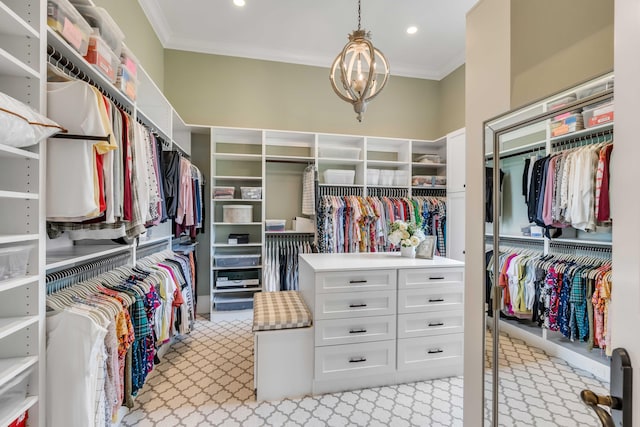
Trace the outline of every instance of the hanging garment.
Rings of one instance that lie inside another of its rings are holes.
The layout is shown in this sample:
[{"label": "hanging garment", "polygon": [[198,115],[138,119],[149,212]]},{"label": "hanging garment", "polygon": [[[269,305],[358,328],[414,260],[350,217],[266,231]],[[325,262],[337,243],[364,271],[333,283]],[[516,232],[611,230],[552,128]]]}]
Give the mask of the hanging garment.
[{"label": "hanging garment", "polygon": [[316,173],[315,166],[311,165],[306,167],[303,173],[302,184],[302,215],[315,215],[316,211],[315,202],[315,175]]}]

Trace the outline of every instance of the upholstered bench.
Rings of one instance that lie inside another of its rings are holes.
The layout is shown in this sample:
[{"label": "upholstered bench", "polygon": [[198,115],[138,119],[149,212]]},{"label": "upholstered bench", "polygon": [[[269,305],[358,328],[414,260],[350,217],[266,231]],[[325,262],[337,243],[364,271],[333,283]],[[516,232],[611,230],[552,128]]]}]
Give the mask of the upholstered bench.
[{"label": "upholstered bench", "polygon": [[255,294],[253,323],[254,339],[254,384],[257,401],[300,397],[311,393],[313,372],[313,336],[312,315],[298,291],[282,291],[280,292],[263,292]]}]

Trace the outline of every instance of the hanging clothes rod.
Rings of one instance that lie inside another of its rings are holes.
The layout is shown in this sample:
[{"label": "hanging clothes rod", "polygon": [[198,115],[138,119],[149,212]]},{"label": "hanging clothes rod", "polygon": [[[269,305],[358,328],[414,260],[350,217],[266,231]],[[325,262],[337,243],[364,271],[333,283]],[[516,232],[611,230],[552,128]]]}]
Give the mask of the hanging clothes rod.
[{"label": "hanging clothes rod", "polygon": [[130,259],[130,253],[121,253],[94,260],[58,271],[46,274],[46,278],[47,294],[54,293],[80,282],[88,280],[106,272],[127,264]]},{"label": "hanging clothes rod", "polygon": [[[594,143],[603,142],[598,139],[601,137],[605,137],[614,134],[614,130],[615,129],[611,128],[594,133],[572,138],[563,139],[559,141],[554,141],[552,144],[552,148],[554,148],[569,144],[584,142]],[[592,141],[595,139],[597,141]]]},{"label": "hanging clothes rod", "polygon": [[73,134],[61,133],[50,136],[50,138],[61,139],[79,140],[100,141],[109,141],[111,137],[110,135],[105,136],[83,135]]},{"label": "hanging clothes rod", "polygon": [[120,109],[131,115],[132,113],[132,107],[129,105],[125,105],[115,96],[95,81],[70,60],[52,46],[48,44],[47,51],[47,61],[51,66],[73,79],[81,80],[98,89],[102,94],[108,98]]}]

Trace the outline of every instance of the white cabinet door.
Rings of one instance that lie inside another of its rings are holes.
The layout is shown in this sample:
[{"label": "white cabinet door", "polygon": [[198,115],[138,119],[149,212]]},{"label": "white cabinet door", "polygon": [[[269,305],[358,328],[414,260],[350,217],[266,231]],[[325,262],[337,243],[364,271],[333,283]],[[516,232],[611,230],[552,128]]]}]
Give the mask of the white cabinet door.
[{"label": "white cabinet door", "polygon": [[465,129],[461,129],[447,135],[447,142],[446,147],[447,153],[447,157],[446,161],[447,165],[447,192],[456,192],[465,191],[465,134]]},{"label": "white cabinet door", "polygon": [[453,259],[465,262],[465,192],[459,192],[457,193],[448,193],[447,198],[447,257]]}]

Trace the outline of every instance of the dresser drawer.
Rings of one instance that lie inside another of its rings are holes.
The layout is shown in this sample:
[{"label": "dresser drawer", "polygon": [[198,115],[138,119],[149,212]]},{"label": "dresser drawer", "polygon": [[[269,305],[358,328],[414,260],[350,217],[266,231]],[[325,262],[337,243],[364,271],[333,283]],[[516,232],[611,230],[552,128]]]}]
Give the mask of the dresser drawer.
[{"label": "dresser drawer", "polygon": [[403,314],[398,314],[398,338],[405,338],[418,337],[448,334],[462,333],[464,329],[463,323],[464,315],[462,310],[456,310],[454,311],[440,311]]},{"label": "dresser drawer", "polygon": [[463,283],[463,268],[452,268],[450,269],[404,269],[399,271],[398,286],[399,289],[414,289],[432,285],[442,285],[456,283]]},{"label": "dresser drawer", "polygon": [[462,282],[454,284],[448,285],[429,286],[421,289],[403,290],[398,290],[398,313],[409,313],[430,311],[459,310],[463,309],[463,302],[464,290]]},{"label": "dresser drawer", "polygon": [[396,309],[396,291],[377,291],[375,292],[328,293],[317,295],[315,305],[315,319],[332,319],[371,316],[378,316],[394,314]]},{"label": "dresser drawer", "polygon": [[315,380],[344,379],[348,378],[391,373],[395,371],[396,340],[321,347],[315,347]]},{"label": "dresser drawer", "polygon": [[348,319],[318,320],[315,324],[315,346],[321,346],[343,344],[349,344],[374,341],[393,340],[396,338],[396,316],[392,315],[390,316],[379,316]]},{"label": "dresser drawer", "polygon": [[374,291],[395,290],[397,281],[396,270],[377,270],[373,271],[352,271],[336,272],[316,273],[316,293],[341,292]]},{"label": "dresser drawer", "polygon": [[407,338],[398,340],[398,371],[422,370],[462,365],[463,361],[463,340],[464,334],[455,334],[439,336],[418,338]]}]

